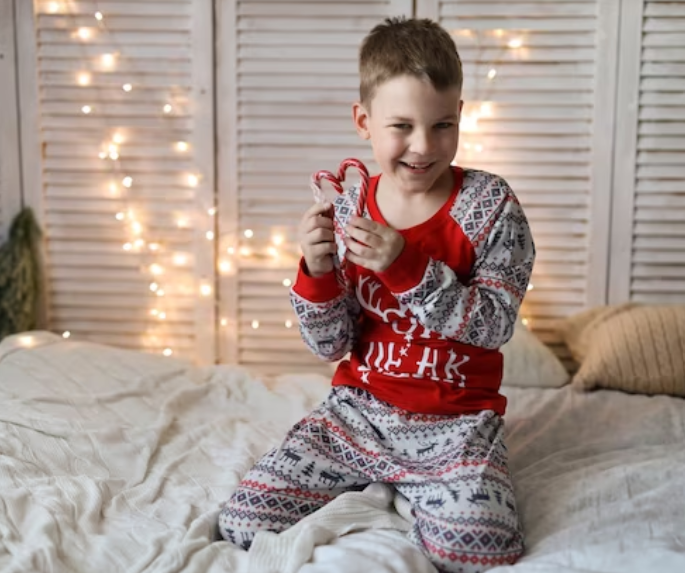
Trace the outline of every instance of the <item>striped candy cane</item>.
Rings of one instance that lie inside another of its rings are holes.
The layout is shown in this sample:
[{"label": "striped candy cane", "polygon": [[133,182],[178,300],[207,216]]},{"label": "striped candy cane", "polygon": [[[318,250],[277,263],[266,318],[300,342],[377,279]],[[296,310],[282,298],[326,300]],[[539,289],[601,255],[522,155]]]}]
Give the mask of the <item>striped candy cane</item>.
[{"label": "striped candy cane", "polygon": [[[337,193],[343,194],[344,190],[342,183],[346,177],[347,170],[352,167],[360,173],[360,184],[356,214],[363,217],[369,184],[368,170],[362,162],[353,158],[347,158],[341,162],[336,176],[328,171],[322,170],[313,174],[311,178],[311,186],[315,200],[323,203],[326,199],[321,187],[321,181],[326,180],[331,184]],[[334,256],[336,275],[341,286],[348,288],[344,270],[345,261],[344,257],[345,251],[344,238],[345,234],[343,226],[334,210],[334,230],[336,237],[337,250],[341,257]]]}]

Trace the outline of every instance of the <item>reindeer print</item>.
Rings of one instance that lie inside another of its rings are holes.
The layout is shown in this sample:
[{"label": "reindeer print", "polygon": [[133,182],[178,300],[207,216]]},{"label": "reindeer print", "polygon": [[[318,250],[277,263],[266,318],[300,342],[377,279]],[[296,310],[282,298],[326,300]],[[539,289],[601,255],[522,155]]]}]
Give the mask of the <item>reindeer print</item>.
[{"label": "reindeer print", "polygon": [[417,456],[422,456],[432,452],[437,446],[439,442],[435,441],[428,444],[427,444],[423,442],[419,442],[419,443],[422,447],[418,449],[417,450]]},{"label": "reindeer print", "polygon": [[445,505],[445,501],[441,495],[440,496],[430,497],[426,500],[425,505],[431,507],[440,508],[444,506]]},{"label": "reindeer print", "polygon": [[321,482],[328,486],[330,490],[344,480],[344,476],[338,473],[331,470],[332,471],[321,471],[319,474],[319,482]]},{"label": "reindeer print", "polygon": [[467,498],[468,501],[473,504],[487,504],[488,501],[490,501],[490,496],[488,492],[484,487],[479,489],[471,490],[471,497]]},{"label": "reindeer print", "polygon": [[293,466],[297,465],[302,459],[299,450],[289,448],[285,448],[280,458],[281,459],[285,459]]}]

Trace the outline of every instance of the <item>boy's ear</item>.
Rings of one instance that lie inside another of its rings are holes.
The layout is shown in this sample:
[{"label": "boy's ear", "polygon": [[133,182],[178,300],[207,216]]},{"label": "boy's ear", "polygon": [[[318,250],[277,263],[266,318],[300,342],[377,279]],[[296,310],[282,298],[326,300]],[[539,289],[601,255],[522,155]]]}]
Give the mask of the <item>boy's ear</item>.
[{"label": "boy's ear", "polygon": [[362,139],[368,140],[370,137],[370,133],[368,124],[370,117],[365,107],[359,102],[355,102],[352,109],[353,121],[357,132]]}]

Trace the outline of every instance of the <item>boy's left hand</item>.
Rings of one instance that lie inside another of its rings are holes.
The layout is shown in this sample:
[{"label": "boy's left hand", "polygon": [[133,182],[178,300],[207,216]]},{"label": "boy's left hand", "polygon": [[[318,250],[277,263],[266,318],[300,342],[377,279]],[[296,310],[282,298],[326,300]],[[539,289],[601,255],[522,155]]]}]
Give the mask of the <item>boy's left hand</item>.
[{"label": "boy's left hand", "polygon": [[383,272],[394,262],[403,250],[405,241],[402,235],[395,230],[371,220],[360,217],[352,217],[345,229],[346,233],[345,242],[347,249],[345,256],[349,261],[362,267],[375,272]]}]

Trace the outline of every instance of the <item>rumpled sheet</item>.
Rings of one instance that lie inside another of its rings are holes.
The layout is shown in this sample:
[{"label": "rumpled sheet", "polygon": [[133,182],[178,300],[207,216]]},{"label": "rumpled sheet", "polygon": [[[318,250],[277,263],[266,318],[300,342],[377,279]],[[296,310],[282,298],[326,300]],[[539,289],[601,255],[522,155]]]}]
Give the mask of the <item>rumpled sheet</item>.
[{"label": "rumpled sheet", "polygon": [[[198,369],[176,360],[70,341],[45,333],[31,333],[31,339],[13,336],[0,343],[0,571],[5,572],[241,572],[249,570],[248,554],[216,538],[215,522],[220,507],[258,456],[277,443],[288,427],[318,403],[329,391],[329,380],[309,375],[283,377],[267,386],[240,368],[226,366]],[[615,392],[579,394],[568,388],[548,390],[510,388],[507,422],[511,466],[527,540],[527,554],[514,566],[492,569],[498,573],[656,572],[685,572],[685,401],[676,398],[628,396]],[[434,573],[434,569],[399,530],[379,529],[347,534],[312,547],[313,555],[299,573],[334,573],[368,571],[383,573]]]}]

